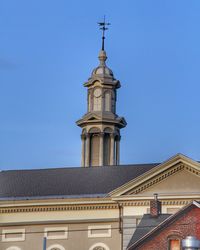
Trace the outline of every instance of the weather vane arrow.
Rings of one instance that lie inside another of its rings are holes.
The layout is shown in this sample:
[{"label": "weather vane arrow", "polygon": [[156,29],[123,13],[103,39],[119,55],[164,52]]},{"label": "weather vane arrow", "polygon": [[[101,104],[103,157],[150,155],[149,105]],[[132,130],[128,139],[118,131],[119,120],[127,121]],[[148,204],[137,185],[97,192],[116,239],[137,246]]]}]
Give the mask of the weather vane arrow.
[{"label": "weather vane arrow", "polygon": [[105,19],[105,15],[104,18],[103,22],[99,22],[98,25],[99,25],[101,30],[102,30],[102,50],[104,50],[104,45],[105,35],[105,31],[109,29],[108,28],[107,26],[111,24],[110,23],[106,23]]}]

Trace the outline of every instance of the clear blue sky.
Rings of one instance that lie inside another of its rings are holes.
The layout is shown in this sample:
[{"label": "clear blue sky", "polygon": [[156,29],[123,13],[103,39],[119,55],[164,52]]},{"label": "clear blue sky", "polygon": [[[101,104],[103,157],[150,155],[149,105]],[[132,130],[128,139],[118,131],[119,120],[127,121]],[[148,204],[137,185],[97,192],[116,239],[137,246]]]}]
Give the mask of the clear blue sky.
[{"label": "clear blue sky", "polygon": [[127,127],[122,130],[121,153],[121,163],[136,163],[159,162],[165,160],[175,154],[180,152],[196,160],[200,160],[200,21],[200,0],[128,0],[122,1],[110,0],[92,1],[42,0],[1,0],[0,5],[0,169],[39,168],[74,166],[80,166],[81,144],[80,136],[81,130],[75,123],[86,111],[86,89],[82,86],[90,75],[92,70],[98,63],[97,56],[100,48],[101,36],[96,23],[106,14],[108,21],[112,23],[106,37],[106,49],[108,57],[108,65],[114,72],[116,78],[120,80],[122,86],[118,93],[117,113],[125,117],[128,123]]}]

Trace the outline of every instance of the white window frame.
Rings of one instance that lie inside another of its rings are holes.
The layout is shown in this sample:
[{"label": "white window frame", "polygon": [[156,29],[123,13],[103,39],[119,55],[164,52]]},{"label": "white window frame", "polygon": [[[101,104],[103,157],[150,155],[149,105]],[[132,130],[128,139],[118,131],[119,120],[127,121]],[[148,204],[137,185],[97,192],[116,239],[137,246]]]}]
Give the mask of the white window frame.
[{"label": "white window frame", "polygon": [[[104,237],[105,238],[110,238],[111,236],[111,225],[95,225],[93,226],[88,226],[88,238],[100,238]],[[108,230],[108,233],[101,233],[101,229],[104,230]],[[100,233],[92,233],[92,230],[99,230]]]},{"label": "white window frame", "polygon": [[[53,239],[51,240],[58,239],[67,239],[68,237],[68,227],[47,227],[49,228],[45,228],[44,231],[44,237],[46,237],[48,239]],[[63,235],[54,235],[48,236],[48,233],[51,232],[55,233],[56,234],[56,232],[61,232],[59,231],[64,231],[64,234]]]},{"label": "white window frame", "polygon": [[96,243],[89,248],[89,250],[94,250],[95,247],[102,247],[106,249],[104,250],[110,250],[110,248],[105,244],[101,242],[97,243]]},{"label": "white window frame", "polygon": [[[16,242],[25,241],[25,229],[3,229],[2,232],[2,242]],[[9,234],[18,234],[21,233],[21,237],[14,237],[12,238],[13,237],[6,238],[6,235]]]}]

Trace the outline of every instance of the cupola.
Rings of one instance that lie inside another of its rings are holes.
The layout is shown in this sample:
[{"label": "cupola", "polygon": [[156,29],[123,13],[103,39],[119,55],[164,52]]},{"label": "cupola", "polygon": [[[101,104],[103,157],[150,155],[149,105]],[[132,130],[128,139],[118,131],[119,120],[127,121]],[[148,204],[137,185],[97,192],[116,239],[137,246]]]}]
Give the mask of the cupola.
[{"label": "cupola", "polygon": [[[126,122],[124,118],[117,115],[116,111],[117,89],[120,88],[120,81],[115,79],[113,73],[111,69],[107,67],[106,63],[107,57],[106,52],[104,49],[104,41],[105,37],[103,32],[102,43],[102,49],[101,49],[98,57],[99,61],[99,66],[94,69],[91,76],[88,80],[84,85],[87,89],[87,112],[81,119],[77,121],[77,125],[82,128],[81,141],[82,139],[82,166],[87,167],[93,166],[114,165],[118,165],[120,161],[120,129],[126,126]],[[105,28],[106,22],[102,23],[103,27]]]}]

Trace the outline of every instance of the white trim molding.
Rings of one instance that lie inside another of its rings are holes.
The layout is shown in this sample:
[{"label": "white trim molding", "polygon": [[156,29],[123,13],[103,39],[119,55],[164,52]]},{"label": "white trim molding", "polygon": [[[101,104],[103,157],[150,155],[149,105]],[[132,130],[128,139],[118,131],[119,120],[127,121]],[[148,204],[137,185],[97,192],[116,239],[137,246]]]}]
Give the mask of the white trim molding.
[{"label": "white trim molding", "polygon": [[[108,246],[103,243],[99,242],[100,243],[96,243],[89,248],[89,250],[94,250],[95,247],[102,247],[106,250],[110,250]],[[47,250],[48,250],[48,249],[47,248]]]},{"label": "white trim molding", "polygon": [[[107,238],[111,237],[111,225],[96,225],[92,226],[88,226],[88,238],[101,238],[99,237],[103,238],[101,237]],[[97,230],[100,232],[96,233],[93,233],[92,230]],[[101,230],[107,230],[107,232],[103,232],[102,234]]]},{"label": "white trim molding", "polygon": [[[2,242],[14,242],[25,241],[25,229],[3,229],[2,232]],[[19,237],[13,236],[12,238],[12,235],[16,235],[14,234],[19,234]],[[5,236],[10,235],[10,237],[6,238],[8,237]]]},{"label": "white trim molding", "polygon": [[[45,228],[44,231],[44,237],[45,237],[50,240],[61,239],[67,239],[68,237],[68,227],[47,227],[49,228]],[[54,233],[55,235],[48,235],[48,233]],[[63,234],[60,234],[56,235],[57,232],[59,233],[63,232]]]},{"label": "white trim molding", "polygon": [[60,250],[64,250],[66,249],[62,246],[58,244],[55,244],[50,246],[46,249],[49,250],[53,250],[54,248],[58,248]]}]

